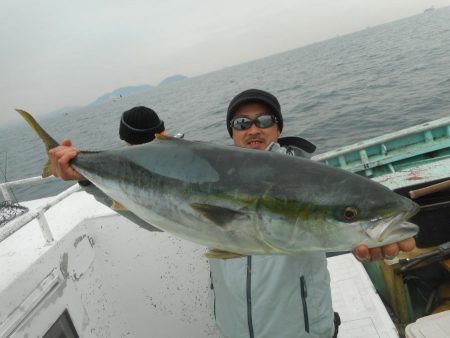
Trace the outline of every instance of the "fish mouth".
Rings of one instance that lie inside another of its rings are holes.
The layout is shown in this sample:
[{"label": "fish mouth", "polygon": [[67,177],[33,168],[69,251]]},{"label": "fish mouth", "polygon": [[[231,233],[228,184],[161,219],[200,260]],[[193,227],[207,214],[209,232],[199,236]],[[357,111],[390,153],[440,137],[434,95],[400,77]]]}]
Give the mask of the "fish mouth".
[{"label": "fish mouth", "polygon": [[374,240],[380,242],[394,242],[415,236],[419,232],[419,227],[411,222],[407,222],[406,220],[413,216],[420,210],[420,206],[414,202],[409,210],[402,212],[395,216],[373,219],[369,222],[373,224],[373,226],[366,229],[366,233]]},{"label": "fish mouth", "polygon": [[415,236],[419,232],[419,227],[415,224],[405,221],[401,221],[402,215],[398,215],[400,216],[395,217],[384,226],[380,234],[379,241],[394,242]]}]

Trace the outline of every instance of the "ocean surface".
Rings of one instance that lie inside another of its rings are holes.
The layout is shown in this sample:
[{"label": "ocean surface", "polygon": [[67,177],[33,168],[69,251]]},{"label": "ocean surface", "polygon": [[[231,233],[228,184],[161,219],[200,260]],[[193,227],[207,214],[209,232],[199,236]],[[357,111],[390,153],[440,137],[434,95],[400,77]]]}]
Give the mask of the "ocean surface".
[{"label": "ocean surface", "polygon": [[[318,153],[450,115],[450,6],[367,29],[275,55],[160,87],[149,91],[106,103],[56,115],[39,116],[38,121],[58,141],[68,136],[78,147],[88,150],[110,149],[123,145],[118,136],[119,119],[122,112],[138,105],[146,105],[156,110],[164,121],[169,133],[184,132],[187,139],[209,141],[222,144],[231,144],[225,125],[226,107],[234,95],[247,88],[258,88],[270,91],[280,99],[284,121],[283,136],[301,136],[316,144]],[[39,175],[46,160],[43,146],[24,121],[0,127],[0,181],[9,181]],[[42,185],[31,185],[13,190],[17,200],[28,200],[56,194],[72,184],[56,180]],[[34,107],[23,107],[32,113]]]}]

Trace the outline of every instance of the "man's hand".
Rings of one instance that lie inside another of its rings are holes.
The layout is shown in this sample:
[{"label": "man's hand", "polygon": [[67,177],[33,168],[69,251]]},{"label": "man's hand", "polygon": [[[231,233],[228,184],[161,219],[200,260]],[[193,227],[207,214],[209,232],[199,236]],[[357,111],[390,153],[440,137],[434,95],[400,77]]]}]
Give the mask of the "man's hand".
[{"label": "man's hand", "polygon": [[55,148],[51,149],[48,153],[51,163],[52,170],[52,174],[56,177],[58,177],[64,180],[76,180],[81,181],[86,179],[69,165],[69,161],[75,157],[81,151],[77,148],[73,147],[71,141],[68,139],[64,139],[61,145]]},{"label": "man's hand", "polygon": [[361,262],[368,262],[378,260],[385,258],[387,259],[391,259],[398,255],[400,251],[407,252],[412,251],[416,246],[415,239],[411,237],[405,240],[395,243],[379,247],[369,249],[366,245],[358,245],[353,251],[354,256]]}]

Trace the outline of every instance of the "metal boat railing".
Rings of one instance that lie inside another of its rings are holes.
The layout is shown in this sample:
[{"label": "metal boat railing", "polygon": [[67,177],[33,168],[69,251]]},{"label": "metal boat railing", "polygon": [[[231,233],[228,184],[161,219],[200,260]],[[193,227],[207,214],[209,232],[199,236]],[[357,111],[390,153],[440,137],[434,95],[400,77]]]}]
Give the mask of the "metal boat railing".
[{"label": "metal boat railing", "polygon": [[55,177],[52,176],[44,178],[40,176],[34,176],[36,177],[32,177],[3,183],[0,183],[0,190],[2,194],[4,200],[13,200],[9,190],[10,187],[24,185],[29,183],[40,182],[48,181]]},{"label": "metal boat railing", "polygon": [[312,157],[312,159],[317,161],[371,178],[381,176],[430,163],[436,162],[450,157],[450,117],[444,118],[422,124],[343,147],[321,154]]},{"label": "metal boat railing", "polygon": [[[54,240],[52,233],[45,216],[46,211],[64,199],[80,189],[80,185],[76,184],[57,195],[48,202],[44,204],[37,209],[29,212],[12,220],[0,229],[0,242],[8,237],[34,219],[37,219],[43,236],[47,243],[52,243]],[[36,182],[44,182],[52,179],[52,177],[43,178],[39,176],[8,182],[0,184],[0,189],[4,200],[12,200],[9,188],[13,186],[18,186]]]}]

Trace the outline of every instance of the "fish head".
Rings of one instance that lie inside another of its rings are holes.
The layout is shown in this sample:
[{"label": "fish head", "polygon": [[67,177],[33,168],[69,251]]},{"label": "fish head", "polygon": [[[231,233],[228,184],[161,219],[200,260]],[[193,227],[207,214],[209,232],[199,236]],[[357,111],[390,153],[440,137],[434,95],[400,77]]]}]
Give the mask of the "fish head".
[{"label": "fish head", "polygon": [[365,244],[371,247],[381,246],[403,240],[412,237],[418,233],[418,226],[405,221],[419,211],[419,206],[413,201],[394,192],[378,183],[350,173],[346,173],[338,176],[342,180],[322,180],[320,185],[303,182],[303,186],[297,186],[298,193],[285,194],[290,199],[267,199],[261,203],[263,208],[269,210],[270,216],[263,219],[260,226],[261,236],[269,245],[285,253],[291,253],[316,250],[329,251],[349,251],[359,244]]},{"label": "fish head", "polygon": [[418,204],[409,199],[392,192],[392,194],[385,194],[384,200],[372,201],[372,205],[366,205],[366,209],[363,209],[362,217],[358,221],[361,228],[373,243],[369,246],[376,246],[376,244],[390,244],[416,235],[419,229],[418,226],[406,221],[420,211],[420,208]]}]

